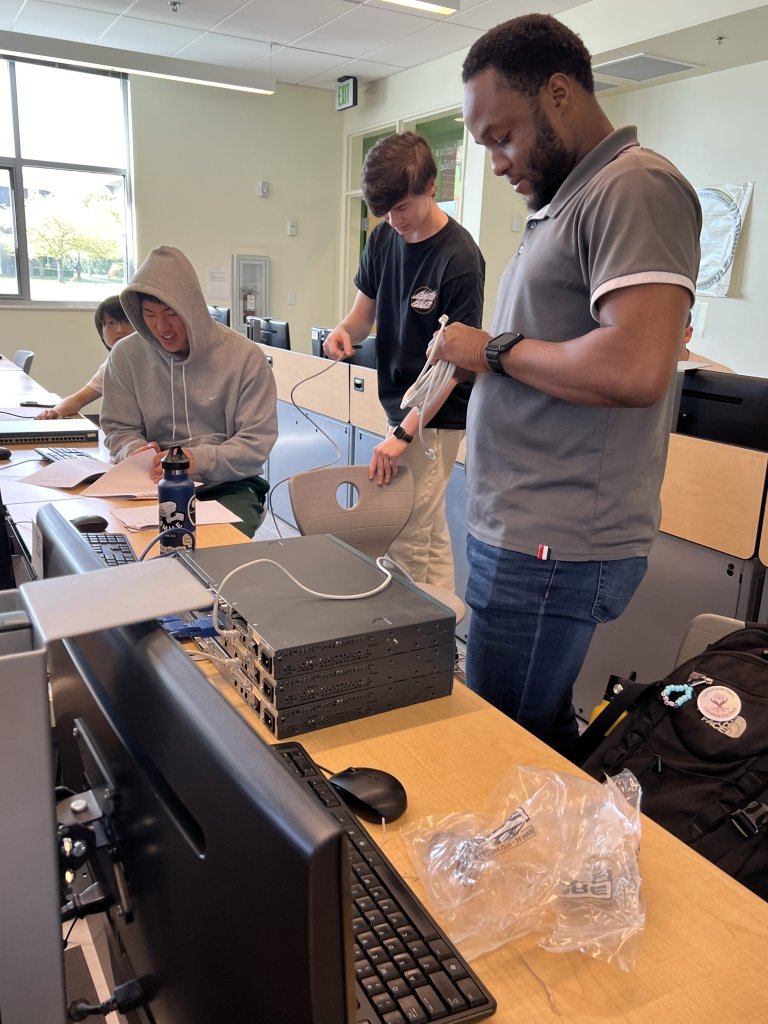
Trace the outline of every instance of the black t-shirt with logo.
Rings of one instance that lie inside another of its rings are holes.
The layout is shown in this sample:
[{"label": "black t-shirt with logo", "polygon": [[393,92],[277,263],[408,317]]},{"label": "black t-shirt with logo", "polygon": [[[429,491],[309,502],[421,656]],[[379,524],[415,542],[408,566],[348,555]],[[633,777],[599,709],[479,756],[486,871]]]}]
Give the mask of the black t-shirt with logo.
[{"label": "black t-shirt with logo", "polygon": [[[482,319],[485,266],[484,258],[471,235],[451,218],[434,236],[420,242],[407,243],[386,222],[378,223],[367,242],[354,283],[360,292],[376,300],[376,349],[379,398],[392,425],[398,424],[406,413],[399,406],[404,393],[417,378],[425,363],[427,346],[440,326],[438,317],[447,313],[450,323],[455,321],[480,328]],[[458,386],[428,425],[439,428],[464,429],[471,382]]]}]

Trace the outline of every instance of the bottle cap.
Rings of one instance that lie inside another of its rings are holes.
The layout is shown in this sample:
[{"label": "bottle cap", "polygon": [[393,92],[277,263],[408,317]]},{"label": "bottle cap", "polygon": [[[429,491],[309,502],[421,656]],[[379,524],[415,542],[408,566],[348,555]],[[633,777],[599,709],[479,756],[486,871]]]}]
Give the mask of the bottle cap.
[{"label": "bottle cap", "polygon": [[185,452],[181,446],[176,445],[170,448],[162,459],[161,464],[166,475],[172,474],[175,475],[188,472],[190,463],[188,458]]}]

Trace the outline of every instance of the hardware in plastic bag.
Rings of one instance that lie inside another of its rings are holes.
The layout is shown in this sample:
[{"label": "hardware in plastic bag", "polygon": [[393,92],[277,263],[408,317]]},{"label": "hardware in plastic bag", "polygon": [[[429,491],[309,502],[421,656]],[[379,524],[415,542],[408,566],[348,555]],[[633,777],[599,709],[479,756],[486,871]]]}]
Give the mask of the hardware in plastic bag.
[{"label": "hardware in plastic bag", "polygon": [[403,837],[432,907],[467,957],[474,958],[526,933],[535,933],[539,946],[557,952],[577,950],[629,970],[634,966],[635,939],[645,925],[637,856],[640,836],[639,785],[631,772],[624,772],[603,784],[550,770],[518,766],[508,773],[490,796],[484,813],[455,813],[437,821],[429,817],[403,831]]}]

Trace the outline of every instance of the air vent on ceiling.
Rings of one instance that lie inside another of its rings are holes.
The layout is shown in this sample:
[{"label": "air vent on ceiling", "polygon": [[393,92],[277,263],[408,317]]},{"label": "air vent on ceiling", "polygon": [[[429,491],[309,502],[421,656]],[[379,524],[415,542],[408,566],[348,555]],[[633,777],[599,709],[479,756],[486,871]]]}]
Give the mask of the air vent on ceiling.
[{"label": "air vent on ceiling", "polygon": [[594,89],[595,93],[603,91],[608,89],[612,89],[617,88],[617,84],[601,81],[597,79],[594,79]]},{"label": "air vent on ceiling", "polygon": [[694,69],[697,65],[681,61],[640,53],[631,56],[593,65],[594,70],[610,76],[639,82],[643,82],[656,78],[680,72]]}]

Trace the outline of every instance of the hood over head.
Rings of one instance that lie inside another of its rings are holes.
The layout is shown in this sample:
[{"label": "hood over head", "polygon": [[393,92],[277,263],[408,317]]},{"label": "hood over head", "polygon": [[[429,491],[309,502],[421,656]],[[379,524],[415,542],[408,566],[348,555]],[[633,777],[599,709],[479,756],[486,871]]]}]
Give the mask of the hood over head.
[{"label": "hood over head", "polygon": [[137,332],[152,348],[162,352],[162,348],[147,327],[142,316],[140,293],[153,296],[176,312],[184,322],[187,332],[191,359],[214,340],[216,326],[209,313],[206,301],[193,266],[185,255],[173,246],[162,245],[152,250],[137,270],[133,278],[120,295],[120,301],[131,323]]}]

